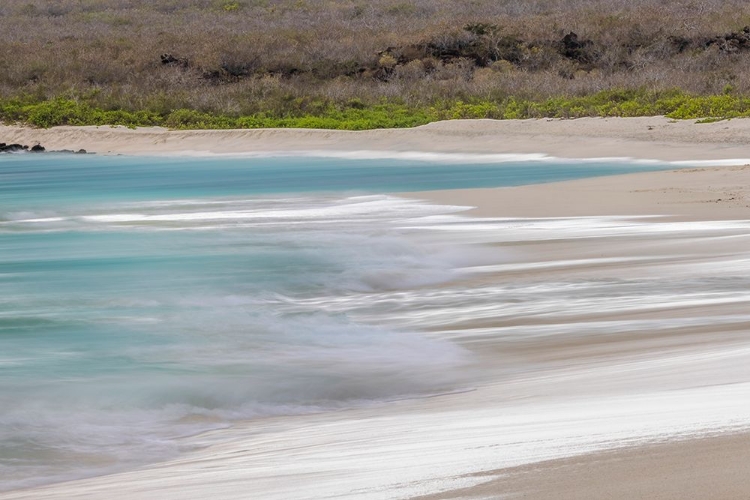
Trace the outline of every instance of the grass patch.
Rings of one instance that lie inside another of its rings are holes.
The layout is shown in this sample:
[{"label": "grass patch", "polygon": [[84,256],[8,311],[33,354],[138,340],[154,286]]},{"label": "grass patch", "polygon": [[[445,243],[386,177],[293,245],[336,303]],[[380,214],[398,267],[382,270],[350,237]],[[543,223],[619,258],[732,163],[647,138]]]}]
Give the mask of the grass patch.
[{"label": "grass patch", "polygon": [[188,108],[159,110],[153,109],[128,110],[122,109],[102,109],[82,98],[61,97],[49,100],[39,100],[32,97],[0,100],[0,121],[43,128],[63,125],[162,126],[174,129],[318,128],[323,129],[360,130],[382,128],[404,128],[417,126],[440,120],[461,119],[517,119],[540,118],[623,117],[664,115],[673,119],[696,119],[703,123],[738,117],[750,117],[750,97],[726,94],[710,96],[692,95],[679,90],[656,92],[641,90],[606,90],[588,96],[568,97],[553,97],[539,100],[510,97],[494,100],[446,100],[419,107],[393,101],[370,104],[355,99],[342,104],[323,100],[312,101],[298,100],[282,109],[271,106],[251,114],[234,114],[210,113]]}]

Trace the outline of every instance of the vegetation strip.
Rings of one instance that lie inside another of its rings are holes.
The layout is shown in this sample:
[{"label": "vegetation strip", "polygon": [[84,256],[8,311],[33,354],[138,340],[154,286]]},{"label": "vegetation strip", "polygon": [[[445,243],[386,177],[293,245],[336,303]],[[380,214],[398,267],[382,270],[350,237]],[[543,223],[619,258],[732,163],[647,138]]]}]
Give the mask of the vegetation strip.
[{"label": "vegetation strip", "polygon": [[412,127],[439,120],[488,118],[497,119],[606,117],[626,117],[663,115],[675,119],[699,119],[703,122],[750,116],[750,98],[730,94],[702,96],[691,95],[678,90],[657,93],[640,90],[606,90],[589,96],[573,97],[555,97],[538,100],[522,99],[510,97],[497,101],[470,100],[466,101],[436,102],[430,106],[417,108],[395,101],[369,105],[355,99],[342,104],[323,100],[302,100],[297,107],[282,113],[272,109],[251,115],[236,115],[208,113],[190,109],[178,109],[174,111],[102,109],[87,103],[85,99],[63,98],[39,101],[29,98],[0,100],[0,122],[22,124],[44,128],[63,125],[89,125],[162,126],[174,129],[316,128],[327,129],[357,130]]}]

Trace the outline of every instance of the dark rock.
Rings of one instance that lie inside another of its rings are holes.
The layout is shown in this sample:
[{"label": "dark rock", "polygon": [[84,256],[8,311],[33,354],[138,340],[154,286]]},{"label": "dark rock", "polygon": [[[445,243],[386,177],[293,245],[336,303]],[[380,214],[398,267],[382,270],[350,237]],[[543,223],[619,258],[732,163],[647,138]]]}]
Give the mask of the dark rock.
[{"label": "dark rock", "polygon": [[560,54],[579,63],[588,64],[594,62],[596,59],[596,55],[593,49],[594,43],[590,40],[581,40],[576,33],[571,31],[562,38],[559,43],[559,50]]},{"label": "dark rock", "polygon": [[64,149],[60,150],[55,150],[49,151],[49,153],[62,154],[87,154],[87,151],[84,149],[75,150],[67,149]]},{"label": "dark rock", "polygon": [[704,49],[715,45],[721,51],[727,53],[734,53],[742,51],[750,50],[750,26],[746,26],[742,30],[715,37],[704,42]]},{"label": "dark rock", "polygon": [[13,144],[0,143],[0,153],[9,153],[27,151],[33,153],[55,153],[78,154],[87,154],[86,149],[72,150],[68,149],[47,151],[45,147],[40,144],[37,144],[31,147],[24,145],[15,143]]},{"label": "dark rock", "polygon": [[478,41],[470,38],[450,37],[446,37],[433,40],[425,45],[425,54],[436,58],[446,63],[451,63],[458,59],[473,59],[478,66],[485,66],[487,62],[486,54],[480,49]]},{"label": "dark rock", "polygon": [[160,56],[161,64],[168,66],[175,66],[185,68],[189,67],[189,60],[186,58],[178,58],[169,53],[165,53]]},{"label": "dark rock", "polygon": [[25,151],[29,149],[28,146],[23,145],[15,143],[13,144],[8,144],[2,143],[0,146],[0,152],[4,152],[9,153],[14,152]]}]

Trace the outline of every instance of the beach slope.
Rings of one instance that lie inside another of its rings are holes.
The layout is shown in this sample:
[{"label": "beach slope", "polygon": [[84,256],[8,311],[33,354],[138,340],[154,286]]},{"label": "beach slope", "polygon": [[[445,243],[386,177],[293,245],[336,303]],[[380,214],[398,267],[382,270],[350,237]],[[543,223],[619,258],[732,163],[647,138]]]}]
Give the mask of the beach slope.
[{"label": "beach slope", "polygon": [[637,118],[584,118],[572,120],[548,119],[516,120],[457,120],[433,123],[415,128],[360,131],[297,129],[207,130],[174,131],[161,128],[89,127],[57,127],[49,129],[34,129],[16,126],[0,126],[0,142],[29,144],[40,143],[50,150],[74,150],[85,149],[90,152],[120,154],[199,154],[204,153],[249,154],[261,152],[361,152],[365,151],[385,153],[452,153],[458,155],[497,154],[515,155],[522,154],[545,155],[568,158],[593,158],[612,157],[650,159],[670,161],[699,161],[736,160],[750,157],[750,120],[739,119],[700,124],[687,120],[677,121],[662,117],[641,117]]}]

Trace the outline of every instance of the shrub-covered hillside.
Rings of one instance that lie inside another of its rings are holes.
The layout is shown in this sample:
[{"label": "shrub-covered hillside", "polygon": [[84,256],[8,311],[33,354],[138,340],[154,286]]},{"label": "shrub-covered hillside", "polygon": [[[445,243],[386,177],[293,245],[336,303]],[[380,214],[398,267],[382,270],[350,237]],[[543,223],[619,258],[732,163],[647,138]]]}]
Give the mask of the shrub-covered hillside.
[{"label": "shrub-covered hillside", "polygon": [[612,115],[672,113],[673,117],[742,115],[750,108],[743,97],[750,89],[750,4],[742,1],[582,0],[121,0],[4,0],[0,5],[0,119],[46,126],[61,123],[163,124],[175,127],[268,126],[315,126],[359,128],[414,125],[438,118]]}]

